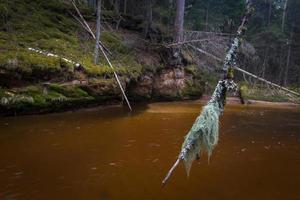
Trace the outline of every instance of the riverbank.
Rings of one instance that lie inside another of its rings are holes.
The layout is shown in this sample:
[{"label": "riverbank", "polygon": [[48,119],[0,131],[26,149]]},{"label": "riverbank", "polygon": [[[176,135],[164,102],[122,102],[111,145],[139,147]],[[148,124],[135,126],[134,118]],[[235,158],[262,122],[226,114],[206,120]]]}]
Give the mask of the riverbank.
[{"label": "riverbank", "polygon": [[[275,101],[258,100],[252,99],[245,99],[245,105],[253,106],[258,107],[267,107],[290,108],[300,108],[300,103],[290,102],[285,102],[279,101],[281,102]],[[231,105],[241,105],[240,99],[236,97],[227,97],[226,100],[226,104]],[[195,101],[197,102],[205,104],[210,98],[210,96],[204,95],[203,97]]]},{"label": "riverbank", "polygon": [[[0,115],[42,114],[90,107],[122,104],[123,98],[119,87],[114,78],[113,70],[108,66],[104,58],[100,55],[100,61],[96,66],[93,62],[94,42],[89,36],[69,13],[74,9],[70,5],[59,2],[55,3],[47,1],[33,1],[27,2],[16,0],[4,4],[6,14],[10,17],[10,24],[0,24]],[[204,56],[197,58],[193,52],[183,48],[180,63],[173,55],[171,50],[162,46],[160,42],[167,42],[171,39],[158,26],[152,39],[146,38],[141,33],[144,24],[129,17],[123,19],[125,24],[136,21],[135,28],[121,25],[114,29],[110,23],[103,23],[103,29],[101,33],[101,40],[107,48],[109,57],[132,104],[140,102],[190,100],[198,99],[205,93],[209,94],[217,82],[217,71],[215,67],[218,63]],[[264,96],[265,90],[260,93],[246,88],[246,99],[261,98],[265,100],[280,101],[290,100],[283,95]],[[95,29],[95,17],[90,9],[82,6],[81,10],[91,27]],[[213,42],[221,49],[225,50],[228,42],[227,37],[215,36]],[[104,17],[111,18],[104,13]]]},{"label": "riverbank", "polygon": [[[44,114],[70,112],[93,111],[95,110],[104,111],[108,109],[117,108],[124,109],[124,111],[128,109],[126,106],[125,102],[115,101],[108,102],[105,104],[97,102],[88,101],[84,103],[82,102],[78,102],[73,104],[69,103],[54,106],[50,108],[42,109],[36,110],[38,109],[32,109],[28,108],[23,110],[18,110],[19,112],[11,110],[8,112],[4,112],[0,113],[0,116],[12,116]],[[150,110],[156,110],[156,112],[162,112],[162,110],[158,110],[157,109],[169,110],[168,112],[178,112],[178,110],[172,111],[172,106],[169,105],[175,105],[179,103],[183,104],[189,104],[193,105],[195,104],[199,104],[199,108],[207,103],[209,99],[209,96],[205,95],[199,99],[194,100],[166,101],[159,101],[155,100],[140,102],[142,101],[136,102],[131,102],[133,106],[133,110],[135,110],[135,107],[149,107]],[[275,102],[258,100],[254,100],[248,99],[244,105],[241,104],[239,98],[235,97],[227,97],[226,105],[233,106],[245,106],[255,108],[263,108],[286,109],[300,109],[300,104],[291,102]],[[168,104],[167,108],[162,105]],[[185,110],[184,112],[189,112]]]}]

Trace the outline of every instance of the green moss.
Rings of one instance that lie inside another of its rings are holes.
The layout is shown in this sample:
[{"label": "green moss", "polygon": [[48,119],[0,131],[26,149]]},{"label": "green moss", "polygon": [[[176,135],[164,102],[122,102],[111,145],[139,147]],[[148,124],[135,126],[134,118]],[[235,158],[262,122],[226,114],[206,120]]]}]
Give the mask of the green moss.
[{"label": "green moss", "polygon": [[130,51],[129,50],[125,44],[124,46],[123,40],[120,35],[116,34],[118,33],[105,31],[101,33],[101,38],[104,44],[108,45],[111,50],[123,54],[128,52],[126,51]]},{"label": "green moss", "polygon": [[56,76],[62,72],[61,64],[62,64],[59,58],[48,57],[37,53],[31,52],[27,50],[21,50],[17,51],[9,51],[4,54],[0,54],[0,68],[13,72],[17,72],[21,74],[23,78],[29,77],[30,76],[36,79],[47,79]]},{"label": "green moss", "polygon": [[286,102],[290,101],[295,102],[299,102],[299,98],[287,95],[286,93],[279,90],[270,89],[265,86],[266,85],[256,84],[255,86],[251,86],[247,83],[246,82],[242,82],[240,83],[239,83],[242,94],[245,99],[254,100],[258,100],[276,102]]},{"label": "green moss", "polygon": [[196,65],[189,65],[184,68],[185,69],[185,73],[186,72],[193,75],[194,76],[196,76],[199,72],[199,71]]},{"label": "green moss", "polygon": [[182,91],[182,95],[183,97],[187,97],[193,99],[195,99],[201,97],[204,91],[204,85],[197,81],[193,81],[195,82],[191,82],[187,84],[186,88]]},{"label": "green moss", "polygon": [[[20,75],[20,79],[33,80],[37,81],[42,80],[48,80],[54,77],[73,77],[73,67],[68,63],[63,62],[57,58],[49,57],[28,51],[27,48],[31,47],[53,53],[80,63],[86,68],[87,76],[98,76],[103,77],[104,75],[113,76],[113,71],[108,65],[102,54],[100,54],[100,61],[99,65],[94,65],[93,60],[94,42],[91,38],[87,39],[82,39],[81,35],[85,32],[68,13],[67,10],[71,9],[71,5],[65,4],[59,1],[47,1],[37,0],[33,1],[25,0],[6,0],[0,3],[0,9],[2,13],[8,16],[8,21],[0,25],[0,68],[13,72],[17,71]],[[123,41],[120,33],[104,31],[100,36],[103,42],[113,54],[114,56],[110,58],[117,73],[125,76],[136,78],[141,74],[142,66],[138,64],[132,50]],[[87,19],[95,20],[95,17],[91,16],[90,8],[86,7],[81,7],[82,12]]]},{"label": "green moss", "polygon": [[57,84],[51,84],[49,87],[50,91],[55,91],[53,92],[59,93],[65,96],[65,97],[72,98],[80,98],[89,97],[88,93],[83,90],[79,87],[75,86],[61,86]]}]

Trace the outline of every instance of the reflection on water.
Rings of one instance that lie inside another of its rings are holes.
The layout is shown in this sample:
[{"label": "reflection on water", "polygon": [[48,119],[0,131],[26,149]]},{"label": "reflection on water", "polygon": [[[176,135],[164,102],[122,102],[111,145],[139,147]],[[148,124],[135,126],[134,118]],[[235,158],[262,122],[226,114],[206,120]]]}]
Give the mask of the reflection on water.
[{"label": "reflection on water", "polygon": [[209,165],[205,156],[199,162],[195,162],[192,168],[190,177],[187,179],[182,165],[178,168],[166,188],[162,189],[160,184],[162,179],[175,160],[185,135],[200,111],[200,105],[192,102],[183,103],[158,103],[136,108],[134,113],[129,114],[121,108],[113,108],[37,116],[29,116],[10,118],[0,118],[0,199],[134,199],[200,199],[213,200],[254,199],[291,200],[300,199],[299,185],[300,181],[300,109],[269,108],[248,106],[227,106],[221,122],[221,134],[220,142],[213,154]]}]

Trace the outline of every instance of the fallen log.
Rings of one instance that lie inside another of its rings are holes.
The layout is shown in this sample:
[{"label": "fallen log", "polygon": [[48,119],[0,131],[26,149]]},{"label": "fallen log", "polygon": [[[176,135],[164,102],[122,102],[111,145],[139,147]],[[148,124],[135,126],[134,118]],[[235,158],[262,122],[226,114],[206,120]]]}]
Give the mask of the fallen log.
[{"label": "fallen log", "polygon": [[[300,96],[300,93],[293,91],[285,87],[284,87],[272,82],[260,77],[245,70],[240,68],[235,65],[231,66],[236,70],[246,75],[258,80],[267,84],[275,87],[281,90],[294,95],[296,96]],[[194,46],[195,45],[187,44],[190,48],[191,47],[198,52],[208,56],[220,62],[223,62],[221,58],[219,58],[208,52],[204,51],[204,50]]]},{"label": "fallen log", "polygon": [[205,150],[210,158],[212,151],[218,142],[219,134],[219,119],[224,110],[226,102],[226,93],[232,91],[237,92],[238,87],[233,80],[233,72],[232,67],[235,63],[237,51],[240,45],[241,38],[246,27],[247,22],[253,10],[252,7],[252,1],[246,0],[246,12],[238,29],[237,34],[229,50],[226,55],[223,67],[223,72],[224,76],[218,83],[209,101],[206,106],[204,106],[200,114],[195,121],[193,125],[187,135],[186,135],[179,154],[175,163],[168,172],[166,176],[162,182],[162,186],[166,185],[166,184],[176,167],[179,165],[180,161],[184,163],[186,170],[188,176],[192,165],[194,160],[200,158],[201,153]]},{"label": "fallen log", "polygon": [[71,60],[60,56],[49,52],[43,51],[45,50],[40,50],[33,48],[29,47],[28,50],[31,51],[41,54],[46,55],[44,56],[59,58],[64,61],[72,64],[76,67],[82,66],[81,65],[81,64],[77,62]]}]

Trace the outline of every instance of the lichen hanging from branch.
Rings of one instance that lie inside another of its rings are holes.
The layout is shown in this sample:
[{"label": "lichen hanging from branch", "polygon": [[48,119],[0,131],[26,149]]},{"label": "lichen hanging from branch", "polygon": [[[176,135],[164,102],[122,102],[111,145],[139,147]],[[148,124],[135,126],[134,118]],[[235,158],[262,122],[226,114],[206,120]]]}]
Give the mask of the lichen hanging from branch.
[{"label": "lichen hanging from branch", "polygon": [[236,64],[236,59],[237,51],[239,47],[241,38],[243,34],[246,29],[246,25],[251,14],[253,10],[251,1],[246,0],[246,12],[238,29],[237,34],[229,50],[226,55],[223,67],[224,73],[223,79],[219,81],[211,98],[207,105],[203,109],[201,113],[196,120],[188,134],[186,136],[180,152],[178,157],[175,163],[172,167],[167,174],[165,178],[162,182],[163,186],[165,185],[180,162],[183,161],[185,165],[188,176],[193,162],[196,158],[200,158],[200,153],[205,150],[208,154],[210,156],[215,146],[217,145],[219,136],[219,118],[223,111],[226,101],[226,93],[230,91],[236,92],[238,87],[233,80],[233,68]]}]

